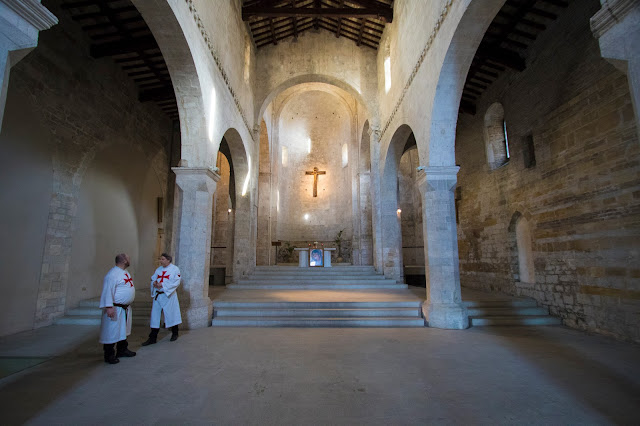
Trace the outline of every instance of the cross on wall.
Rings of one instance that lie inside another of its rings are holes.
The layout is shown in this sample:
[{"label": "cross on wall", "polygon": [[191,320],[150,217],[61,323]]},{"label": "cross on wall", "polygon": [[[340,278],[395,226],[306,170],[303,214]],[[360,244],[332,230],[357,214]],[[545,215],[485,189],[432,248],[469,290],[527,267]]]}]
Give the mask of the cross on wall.
[{"label": "cross on wall", "polygon": [[314,177],[313,190],[313,197],[317,197],[317,187],[318,175],[325,175],[327,171],[320,171],[319,172],[318,167],[314,167],[312,171],[305,171],[306,176],[307,175],[313,175]]}]

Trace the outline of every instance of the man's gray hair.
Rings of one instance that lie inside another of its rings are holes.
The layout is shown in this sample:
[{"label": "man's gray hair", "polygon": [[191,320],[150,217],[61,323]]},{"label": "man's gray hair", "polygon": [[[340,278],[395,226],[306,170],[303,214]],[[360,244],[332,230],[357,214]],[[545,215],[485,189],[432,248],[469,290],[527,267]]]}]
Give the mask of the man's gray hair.
[{"label": "man's gray hair", "polygon": [[122,264],[126,262],[127,255],[125,253],[121,253],[115,256],[115,264]]}]

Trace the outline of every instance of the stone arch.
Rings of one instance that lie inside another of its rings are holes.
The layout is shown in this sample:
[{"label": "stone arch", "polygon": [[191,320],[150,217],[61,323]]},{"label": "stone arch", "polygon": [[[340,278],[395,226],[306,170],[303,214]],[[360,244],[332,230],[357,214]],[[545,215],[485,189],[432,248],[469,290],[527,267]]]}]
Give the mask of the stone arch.
[{"label": "stone arch", "polygon": [[[199,77],[190,46],[184,29],[178,19],[177,6],[172,7],[168,2],[149,2],[145,0],[132,0],[134,4],[145,20],[161,50],[171,78],[178,107],[182,146],[182,158],[186,159],[188,163],[182,165],[190,167],[207,166],[206,162],[209,144],[194,144],[193,141],[207,141],[207,131],[205,103]],[[193,37],[195,41],[200,37]]]},{"label": "stone arch", "polygon": [[501,103],[495,101],[487,110],[484,117],[484,137],[487,162],[489,166],[492,170],[502,166],[508,162],[508,152],[506,144],[504,114],[504,109]]},{"label": "stone arch", "polygon": [[403,282],[404,278],[402,254],[402,239],[400,222],[398,214],[398,170],[401,158],[408,140],[413,132],[409,125],[404,124],[397,128],[390,140],[387,150],[383,155],[380,190],[380,217],[382,232],[382,241],[383,271],[385,276],[394,279],[398,282]]},{"label": "stone arch", "polygon": [[449,46],[442,66],[440,70],[429,127],[427,158],[422,160],[424,164],[431,166],[451,166],[455,164],[455,141],[458,112],[463,89],[467,74],[478,47],[488,27],[506,0],[472,0],[458,24]]},{"label": "stone arch", "polygon": [[370,138],[370,127],[369,120],[366,120],[363,127],[360,140],[359,153],[359,168],[360,172],[367,172],[371,170],[371,161]]},{"label": "stone arch", "polygon": [[233,180],[229,185],[234,187],[234,196],[232,196],[232,203],[233,209],[231,221],[234,227],[232,273],[234,282],[250,271],[250,267],[255,266],[255,249],[254,251],[256,229],[251,220],[251,213],[252,200],[255,194],[252,189],[256,186],[251,184],[251,180],[255,173],[251,173],[254,167],[252,160],[245,149],[243,141],[238,131],[234,128],[229,128],[225,132],[223,137],[228,148],[227,158],[233,171]]},{"label": "stone arch", "polygon": [[[273,100],[277,96],[286,90],[297,85],[308,83],[323,83],[337,87],[348,93],[355,98],[357,102],[365,108],[366,114],[368,114],[370,109],[368,104],[364,100],[361,94],[350,85],[343,81],[334,77],[318,74],[308,74],[292,78],[282,83],[271,90],[264,100],[256,102],[256,108],[259,108],[256,113],[256,117],[262,117],[267,107]],[[277,113],[273,115],[277,118]]]}]

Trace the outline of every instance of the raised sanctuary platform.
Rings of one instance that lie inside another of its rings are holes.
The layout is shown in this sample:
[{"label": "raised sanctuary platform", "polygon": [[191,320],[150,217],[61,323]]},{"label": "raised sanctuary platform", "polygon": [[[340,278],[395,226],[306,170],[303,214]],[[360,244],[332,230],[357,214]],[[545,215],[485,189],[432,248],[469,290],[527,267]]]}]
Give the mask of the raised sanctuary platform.
[{"label": "raised sanctuary platform", "polygon": [[379,274],[370,266],[338,266],[330,268],[303,268],[292,266],[257,267],[251,276],[227,287],[213,302],[214,312],[212,326],[277,327],[421,327],[425,325],[421,310],[423,300],[408,289],[406,284],[399,284]]}]

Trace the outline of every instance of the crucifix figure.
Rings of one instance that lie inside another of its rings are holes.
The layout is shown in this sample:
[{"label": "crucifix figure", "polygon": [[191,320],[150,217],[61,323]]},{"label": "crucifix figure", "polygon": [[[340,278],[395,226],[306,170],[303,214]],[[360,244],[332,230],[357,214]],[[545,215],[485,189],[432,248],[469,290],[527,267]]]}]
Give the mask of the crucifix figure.
[{"label": "crucifix figure", "polygon": [[306,171],[305,174],[308,175],[312,175],[314,176],[313,197],[317,197],[317,183],[318,175],[325,175],[327,171],[319,171],[317,167],[314,167],[313,171]]}]

